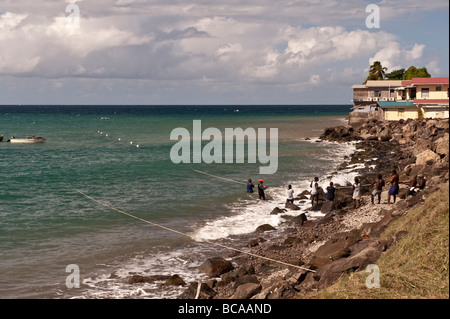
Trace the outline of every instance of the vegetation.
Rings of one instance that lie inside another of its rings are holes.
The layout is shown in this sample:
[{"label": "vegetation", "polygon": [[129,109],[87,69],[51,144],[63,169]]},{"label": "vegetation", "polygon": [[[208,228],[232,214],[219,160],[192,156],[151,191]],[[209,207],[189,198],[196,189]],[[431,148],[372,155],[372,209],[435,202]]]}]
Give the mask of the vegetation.
[{"label": "vegetation", "polygon": [[428,78],[432,76],[430,75],[425,67],[418,69],[416,67],[412,66],[404,73],[403,78],[403,80],[410,80],[413,78]]},{"label": "vegetation", "polygon": [[426,68],[424,67],[419,69],[411,65],[405,72],[405,69],[401,69],[395,70],[389,73],[385,73],[388,69],[385,67],[383,67],[380,61],[376,61],[369,67],[369,74],[365,80],[363,84],[365,84],[370,80],[410,80],[413,78],[427,78],[431,77]]},{"label": "vegetation", "polygon": [[384,239],[390,238],[399,231],[409,232],[390,248],[386,252],[377,262],[380,272],[380,288],[367,289],[365,282],[368,274],[363,271],[343,275],[337,283],[317,293],[313,298],[352,299],[404,299],[408,298],[413,299],[421,298],[430,299],[449,299],[449,185],[447,184],[438,191],[430,195],[423,204],[410,209],[406,214],[390,223],[383,234]]},{"label": "vegetation", "polygon": [[387,69],[387,68],[382,66],[380,61],[376,61],[370,66],[369,71],[369,75],[366,79],[364,83],[364,85],[367,81],[372,80],[384,80],[385,78],[385,72]]},{"label": "vegetation", "polygon": [[386,79],[389,80],[403,80],[404,72],[405,74],[405,69],[398,69],[400,70],[395,70],[391,72],[386,74]]}]

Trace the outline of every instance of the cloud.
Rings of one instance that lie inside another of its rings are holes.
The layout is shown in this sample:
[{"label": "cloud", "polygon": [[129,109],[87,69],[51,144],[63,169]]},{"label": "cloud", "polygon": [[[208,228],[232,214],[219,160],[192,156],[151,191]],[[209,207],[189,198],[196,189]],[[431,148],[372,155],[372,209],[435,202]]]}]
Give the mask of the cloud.
[{"label": "cloud", "polygon": [[[66,2],[56,5],[56,0],[43,0],[38,3],[33,0],[3,0],[0,15],[0,77],[38,78],[56,82],[48,86],[52,90],[65,87],[63,79],[74,79],[80,83],[85,80],[114,81],[122,84],[107,87],[118,89],[127,81],[140,84],[136,88],[158,86],[160,94],[182,87],[196,87],[201,90],[228,92],[270,87],[291,90],[309,90],[338,81],[344,85],[356,80],[359,72],[362,83],[369,66],[374,60],[379,60],[390,69],[423,63],[431,47],[418,38],[411,43],[391,31],[367,29],[365,25],[367,2],[362,0],[306,0],[271,1],[267,0],[229,0],[221,2],[205,0],[184,1],[174,0],[103,0],[74,2],[80,7],[80,28],[67,28],[66,23]],[[448,8],[448,1],[431,0],[425,8],[419,0],[379,1],[382,22],[401,20],[402,16],[424,11]],[[435,61],[429,66],[436,70],[442,69]]]}]

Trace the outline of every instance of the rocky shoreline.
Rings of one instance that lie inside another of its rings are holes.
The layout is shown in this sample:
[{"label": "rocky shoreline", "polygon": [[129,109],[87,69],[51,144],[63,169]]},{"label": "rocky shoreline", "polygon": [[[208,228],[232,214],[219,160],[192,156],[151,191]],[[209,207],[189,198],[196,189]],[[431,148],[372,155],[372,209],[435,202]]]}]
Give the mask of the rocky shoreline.
[{"label": "rocky shoreline", "polygon": [[[313,211],[320,211],[325,217],[309,221],[304,213],[294,217],[285,215],[285,224],[277,229],[269,225],[262,225],[247,237],[247,244],[238,249],[251,254],[236,252],[207,259],[198,270],[207,280],[187,284],[177,275],[160,278],[133,276],[129,279],[129,284],[137,284],[152,281],[165,281],[164,285],[186,287],[178,299],[289,299],[308,298],[308,295],[331,285],[337,281],[342,274],[357,271],[365,271],[366,266],[375,263],[383,253],[398,242],[407,232],[402,230],[388,239],[381,240],[380,236],[389,223],[405,214],[410,208],[421,204],[427,196],[449,182],[449,120],[426,119],[391,122],[371,120],[354,124],[327,128],[316,142],[329,141],[344,143],[356,143],[356,151],[345,159],[331,175],[338,175],[341,170],[350,170],[359,176],[362,186],[362,198],[360,207],[353,209],[352,190],[351,185],[337,185],[335,202],[323,201],[309,209]],[[414,195],[407,195],[408,186],[401,184],[396,204],[384,204],[389,185],[384,186],[381,204],[372,204],[370,195],[376,176],[380,173],[387,182],[394,168],[398,172],[401,182],[409,181],[415,175],[423,174],[428,182],[426,188]],[[264,214],[282,214],[287,210],[300,210],[296,204],[287,204]],[[297,195],[294,203],[302,204],[308,197],[308,191]]]},{"label": "rocky shoreline", "polygon": [[[262,225],[255,230],[254,237],[241,249],[255,255],[236,253],[226,256],[219,256],[206,260],[199,270],[210,278],[200,283],[191,283],[179,299],[278,299],[307,298],[309,293],[325,288],[337,281],[342,274],[351,271],[364,271],[367,265],[375,263],[382,254],[399,240],[407,232],[399,232],[387,240],[380,240],[380,235],[391,221],[403,215],[408,209],[422,203],[426,195],[433,192],[449,180],[449,120],[428,119],[393,122],[385,122],[373,120],[335,127],[326,129],[319,139],[340,142],[355,141],[357,151],[336,168],[336,173],[358,163],[357,173],[363,185],[371,185],[378,174],[382,174],[384,179],[389,179],[394,168],[398,171],[401,182],[407,182],[413,175],[423,174],[427,181],[427,188],[415,195],[406,195],[407,186],[401,186],[399,195],[395,204],[371,204],[370,196],[371,186],[363,187],[361,207],[353,209],[351,195],[351,188],[346,185],[339,185],[335,202],[324,202],[310,209],[321,210],[326,216],[318,220],[308,220],[304,214],[286,221],[289,226],[280,232],[269,225]],[[283,209],[296,209],[295,205],[275,208],[272,214],[283,213]],[[285,264],[259,258],[253,255],[263,256],[269,259],[281,261]],[[382,193],[383,199],[387,196],[387,184]],[[265,234],[270,234],[270,239],[266,238]]]}]

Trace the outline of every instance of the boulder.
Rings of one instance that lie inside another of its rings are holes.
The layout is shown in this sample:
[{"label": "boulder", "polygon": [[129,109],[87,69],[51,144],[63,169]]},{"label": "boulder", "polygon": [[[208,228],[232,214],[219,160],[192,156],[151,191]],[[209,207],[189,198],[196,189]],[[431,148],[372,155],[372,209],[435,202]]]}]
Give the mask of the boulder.
[{"label": "boulder", "polygon": [[[192,282],[189,286],[187,290],[182,293],[178,298],[179,299],[195,299],[198,289],[198,283],[194,282]],[[216,292],[210,287],[206,284],[205,283],[201,283],[200,288],[200,292],[198,298],[199,299],[212,299],[216,294]]]},{"label": "boulder", "polygon": [[286,212],[286,210],[285,209],[281,209],[277,207],[275,207],[270,214],[271,215],[276,215]]},{"label": "boulder", "polygon": [[256,228],[255,232],[257,232],[257,233],[269,231],[276,230],[274,227],[269,224],[264,224]]},{"label": "boulder", "polygon": [[324,265],[340,258],[349,256],[350,252],[350,247],[361,240],[360,234],[360,230],[354,230],[347,232],[339,233],[335,235],[329,240],[324,244],[317,249],[311,259],[310,264],[313,269],[316,269]]},{"label": "boulder", "polygon": [[167,285],[182,286],[186,285],[186,284],[182,278],[178,275],[176,274],[166,280],[165,284]]},{"label": "boulder", "polygon": [[300,208],[296,205],[292,203],[288,202],[286,202],[285,207],[286,208],[292,210],[300,210]]},{"label": "boulder", "polygon": [[447,155],[449,155],[449,134],[445,132],[444,136],[436,140],[434,144],[435,145],[435,149],[434,147],[436,153],[441,156],[444,157]]},{"label": "boulder", "polygon": [[236,290],[234,294],[231,298],[232,299],[249,299],[260,292],[261,292],[262,287],[260,284],[254,283],[245,283],[247,284],[240,285]]},{"label": "boulder", "polygon": [[416,156],[416,164],[419,165],[431,165],[439,161],[440,160],[440,156],[431,150],[429,149],[427,149]]},{"label": "boulder", "polygon": [[367,265],[375,263],[379,258],[387,246],[387,241],[378,241],[364,240],[366,241],[361,241],[355,245],[350,256],[333,261],[324,265],[318,269],[316,273],[309,273],[299,288],[304,289],[322,289],[331,285],[337,281],[344,272],[351,271],[364,270]]},{"label": "boulder", "polygon": [[298,216],[292,219],[292,222],[296,223],[294,224],[302,225],[307,221],[307,217],[305,213],[303,213]]},{"label": "boulder", "polygon": [[219,257],[215,257],[207,259],[201,266],[200,265],[199,271],[206,274],[207,275],[211,278],[218,277],[221,275],[234,269],[234,268],[231,262],[224,259],[225,258]]},{"label": "boulder", "polygon": [[244,284],[253,283],[260,284],[259,280],[257,279],[256,275],[252,274],[247,274],[249,275],[238,276],[234,282],[234,287],[235,289]]},{"label": "boulder", "polygon": [[324,214],[326,214],[330,212],[341,208],[341,207],[337,202],[333,201],[327,201],[325,202],[324,202],[321,208],[321,212]]},{"label": "boulder", "polygon": [[131,284],[148,283],[152,283],[156,281],[165,281],[171,277],[167,275],[158,275],[146,276],[138,275],[134,275],[128,279],[128,283]]}]

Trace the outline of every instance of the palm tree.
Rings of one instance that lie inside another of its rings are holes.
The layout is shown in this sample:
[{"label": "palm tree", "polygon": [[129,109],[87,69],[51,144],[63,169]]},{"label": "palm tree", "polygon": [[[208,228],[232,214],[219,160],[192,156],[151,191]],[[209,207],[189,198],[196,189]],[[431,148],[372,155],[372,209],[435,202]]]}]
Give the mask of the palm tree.
[{"label": "palm tree", "polygon": [[369,71],[369,76],[368,76],[363,84],[364,84],[369,80],[384,80],[385,78],[385,71],[387,71],[387,68],[382,66],[380,61],[376,61],[370,66]]}]

